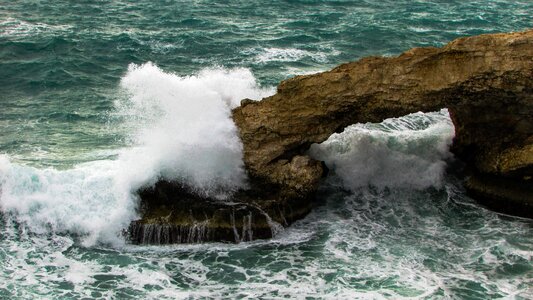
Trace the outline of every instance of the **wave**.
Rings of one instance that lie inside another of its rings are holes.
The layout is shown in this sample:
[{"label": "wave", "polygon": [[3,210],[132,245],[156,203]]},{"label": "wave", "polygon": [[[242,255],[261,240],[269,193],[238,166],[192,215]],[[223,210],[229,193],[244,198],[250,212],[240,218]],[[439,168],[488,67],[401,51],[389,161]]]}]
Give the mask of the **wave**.
[{"label": "wave", "polygon": [[15,38],[25,37],[37,35],[44,33],[56,33],[66,32],[73,27],[66,25],[53,25],[40,22],[32,23],[9,17],[5,19],[0,19],[0,37],[4,37]]},{"label": "wave", "polygon": [[380,189],[389,188],[402,188],[423,189],[431,187],[440,188],[442,184],[447,160],[451,159],[452,155],[449,150],[454,134],[454,128],[447,110],[444,109],[438,112],[426,113],[415,113],[399,118],[393,118],[385,120],[381,123],[356,124],[346,128],[342,133],[332,135],[325,143],[313,145],[310,150],[311,155],[317,159],[325,161],[326,165],[340,177],[345,188],[354,191],[360,188],[370,186]]},{"label": "wave", "polygon": [[242,52],[245,54],[255,54],[253,60],[257,63],[263,64],[275,61],[278,62],[290,62],[299,61],[303,59],[308,58],[316,62],[320,63],[324,63],[328,61],[328,55],[337,55],[339,51],[333,51],[333,54],[328,54],[324,52],[314,52],[293,48],[265,48],[263,49],[250,49]]},{"label": "wave", "polygon": [[182,181],[198,193],[207,196],[225,197],[224,192],[232,191],[245,186],[246,177],[242,157],[242,145],[231,117],[231,109],[238,106],[243,98],[257,99],[270,94],[272,90],[259,88],[251,72],[245,69],[237,69],[230,71],[220,69],[204,70],[196,76],[181,77],[174,74],[165,73],[150,62],[141,66],[131,65],[121,84],[129,96],[116,103],[118,115],[122,116],[130,129],[130,140],[134,146],[121,154],[120,159],[136,174],[136,178],[155,178],[160,177]]},{"label": "wave", "polygon": [[[82,244],[90,246],[98,243],[123,244],[119,231],[137,217],[138,200],[134,192],[140,188],[149,186],[161,179],[179,181],[198,194],[224,200],[236,190],[246,187],[247,181],[242,158],[242,145],[231,117],[231,109],[237,107],[243,98],[259,99],[274,93],[273,88],[260,88],[250,70],[216,68],[206,69],[193,76],[183,76],[163,71],[151,62],[140,65],[132,64],[120,82],[120,91],[111,114],[127,132],[126,147],[96,155],[94,161],[79,163],[66,170],[25,166],[5,155],[0,155],[0,207],[3,212],[13,215],[33,232],[40,234],[53,233],[66,233],[81,236]],[[427,114],[419,113],[396,119],[390,119],[378,124],[360,124],[349,127],[341,134],[334,135],[326,142],[311,147],[310,154],[324,161],[342,180],[345,187],[352,190],[366,186],[423,188],[440,185],[446,160],[452,156],[447,149],[453,136],[453,128],[447,110]]]},{"label": "wave", "polygon": [[231,109],[239,105],[240,100],[246,98],[257,99],[271,94],[273,90],[260,88],[252,73],[246,69],[236,69],[228,70],[220,68],[205,69],[194,76],[181,76],[163,71],[152,63],[131,66],[120,82],[122,96],[116,101],[113,116],[119,119],[128,132],[128,147],[114,150],[113,159],[104,159],[76,165],[70,169],[38,168],[22,165],[6,155],[0,155],[0,207],[3,212],[13,214],[33,232],[40,234],[51,233],[71,233],[81,236],[83,245],[93,245],[97,243],[123,243],[119,232],[137,217],[137,199],[134,193],[138,188],[151,185],[161,178],[180,181],[194,191],[205,196],[217,197],[222,200],[237,189],[246,186],[246,178],[242,158],[242,145],[231,117]]},{"label": "wave", "polygon": [[22,223],[33,232],[37,234],[58,233],[68,233],[83,236],[83,245],[93,245],[99,241],[116,244],[119,230],[126,227],[132,219],[136,218],[135,207],[135,200],[126,181],[121,179],[125,172],[116,168],[116,161],[101,161],[82,164],[68,170],[58,170],[51,168],[41,169],[25,166],[10,162],[6,156],[0,156],[0,203],[2,211],[15,214],[18,222]]}]

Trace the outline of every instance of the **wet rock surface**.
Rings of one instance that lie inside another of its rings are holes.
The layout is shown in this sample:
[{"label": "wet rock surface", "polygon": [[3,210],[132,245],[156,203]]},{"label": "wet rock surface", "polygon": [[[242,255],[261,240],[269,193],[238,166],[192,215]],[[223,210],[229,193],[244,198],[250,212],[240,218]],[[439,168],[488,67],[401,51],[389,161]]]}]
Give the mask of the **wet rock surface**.
[{"label": "wet rock surface", "polygon": [[320,180],[327,172],[323,164],[305,155],[311,144],[323,142],[331,135],[354,123],[375,122],[419,111],[434,111],[447,107],[457,131],[452,150],[466,164],[467,176],[466,187],[472,195],[494,209],[525,216],[533,216],[532,186],[533,168],[533,31],[515,33],[483,35],[454,40],[442,48],[414,48],[396,57],[370,57],[354,62],[341,65],[328,72],[295,77],[280,83],[275,95],[256,102],[246,99],[232,113],[244,146],[244,161],[252,182],[249,190],[239,192],[226,202],[213,199],[202,199],[187,192],[176,183],[159,182],[155,188],[141,191],[143,219],[131,223],[130,232],[132,241],[138,243],[160,243],[218,241],[236,242],[260,238],[270,238],[274,233],[272,223],[285,226],[309,213]]},{"label": "wet rock surface", "polygon": [[205,198],[198,196],[177,182],[160,181],[153,187],[142,189],[139,193],[141,200],[140,211],[143,219],[132,222],[128,229],[127,234],[131,242],[137,244],[157,244],[219,242],[239,243],[239,242],[271,238],[284,227],[308,214],[314,204],[313,198],[294,197],[288,198],[280,195],[280,188],[266,185],[251,181],[249,189],[240,191],[233,195],[231,199],[225,199]]}]

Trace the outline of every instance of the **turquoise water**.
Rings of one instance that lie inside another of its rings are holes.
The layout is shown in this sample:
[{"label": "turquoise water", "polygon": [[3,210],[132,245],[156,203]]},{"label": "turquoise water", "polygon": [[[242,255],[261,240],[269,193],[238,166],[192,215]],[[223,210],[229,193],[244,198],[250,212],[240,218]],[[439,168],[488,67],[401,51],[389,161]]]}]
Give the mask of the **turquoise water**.
[{"label": "turquoise water", "polygon": [[416,46],[440,46],[452,39],[466,35],[523,30],[532,27],[532,1],[272,1],[265,3],[251,1],[138,1],[0,1],[0,243],[0,299],[49,298],[53,299],[192,298],[391,298],[451,299],[533,298],[533,223],[529,220],[500,215],[480,207],[465,195],[458,178],[445,167],[456,163],[448,150],[454,131],[446,110],[428,114],[415,114],[377,124],[358,124],[322,144],[313,146],[310,154],[325,161],[333,171],[320,190],[320,207],[272,240],[233,245],[215,244],[160,246],[130,246],[119,233],[136,215],[136,187],[152,183],[159,177],[177,178],[207,194],[222,190],[230,192],[244,183],[240,145],[228,113],[243,98],[259,99],[274,92],[276,83],[291,76],[316,72],[368,55],[394,55]]}]

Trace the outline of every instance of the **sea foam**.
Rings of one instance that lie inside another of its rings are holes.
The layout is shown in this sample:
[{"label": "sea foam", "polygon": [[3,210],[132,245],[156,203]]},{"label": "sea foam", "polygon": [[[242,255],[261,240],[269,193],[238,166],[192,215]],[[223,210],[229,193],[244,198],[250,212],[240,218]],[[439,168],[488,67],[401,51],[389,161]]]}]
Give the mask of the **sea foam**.
[{"label": "sea foam", "polygon": [[426,113],[415,113],[399,118],[393,118],[385,120],[381,123],[356,124],[348,127],[342,133],[332,135],[325,143],[313,145],[310,150],[311,155],[320,160],[324,161],[342,180],[344,187],[350,190],[354,190],[364,187],[370,186],[382,189],[387,187],[394,188],[401,188],[424,189],[430,187],[441,187],[447,160],[451,159],[452,155],[449,150],[454,134],[454,129],[447,110],[444,109],[438,112]]},{"label": "sea foam", "polygon": [[[316,62],[322,63],[327,62],[328,58],[328,54],[320,51],[314,52],[309,51],[300,49],[292,48],[251,48],[241,52],[244,54],[255,54],[253,61],[257,63],[264,64],[271,62],[292,62],[299,61],[305,58],[309,58]],[[339,53],[337,52],[333,52],[333,56]]]}]

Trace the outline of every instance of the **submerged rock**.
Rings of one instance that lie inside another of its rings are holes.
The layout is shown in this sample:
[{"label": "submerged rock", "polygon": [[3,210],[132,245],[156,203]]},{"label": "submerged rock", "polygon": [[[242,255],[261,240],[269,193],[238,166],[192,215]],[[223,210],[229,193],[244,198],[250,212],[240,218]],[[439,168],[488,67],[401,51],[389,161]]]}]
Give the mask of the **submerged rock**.
[{"label": "submerged rock", "polygon": [[142,219],[132,223],[129,233],[133,242],[140,243],[162,243],[216,241],[236,242],[274,236],[276,226],[285,226],[307,214],[311,208],[313,195],[326,171],[323,163],[305,155],[311,144],[323,142],[331,135],[354,123],[375,122],[420,111],[428,112],[448,108],[456,129],[452,151],[467,164],[468,177],[466,186],[471,194],[493,208],[525,216],[533,216],[533,31],[516,33],[483,35],[458,39],[441,48],[414,48],[396,57],[370,57],[354,62],[341,65],[328,72],[295,77],[280,83],[276,94],[257,102],[246,99],[232,113],[244,146],[244,161],[252,182],[249,190],[237,192],[229,202],[197,197],[175,183],[159,182],[155,188],[140,191]]}]

